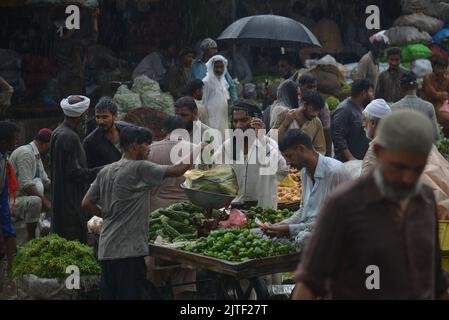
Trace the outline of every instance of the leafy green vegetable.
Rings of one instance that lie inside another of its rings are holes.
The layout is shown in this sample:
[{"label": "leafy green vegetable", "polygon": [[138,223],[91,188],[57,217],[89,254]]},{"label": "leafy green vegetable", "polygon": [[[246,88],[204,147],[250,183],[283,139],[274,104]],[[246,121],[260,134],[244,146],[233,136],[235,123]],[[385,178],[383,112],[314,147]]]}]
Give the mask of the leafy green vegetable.
[{"label": "leafy green vegetable", "polygon": [[449,159],[449,139],[445,137],[441,127],[440,128],[440,139],[438,140],[436,145],[438,150],[442,155],[445,159]]},{"label": "leafy green vegetable", "polygon": [[248,222],[247,227],[250,228],[255,228],[258,226],[255,222],[255,218],[257,218],[263,222],[278,223],[291,216],[294,213],[286,209],[277,209],[279,210],[271,209],[265,209],[258,207],[252,207],[248,210],[247,215]]},{"label": "leafy green vegetable", "polygon": [[326,100],[327,103],[329,107],[330,112],[331,111],[335,110],[340,103],[340,100],[337,98],[333,96],[329,96]]},{"label": "leafy green vegetable", "polygon": [[93,248],[75,241],[69,241],[54,234],[52,234],[45,237],[37,238],[30,241],[24,247],[20,249],[14,261],[13,270],[13,277],[17,278],[27,274],[33,274],[41,278],[67,278],[66,268],[72,264],[78,267],[81,275],[96,275],[100,273],[100,266],[93,255]]}]

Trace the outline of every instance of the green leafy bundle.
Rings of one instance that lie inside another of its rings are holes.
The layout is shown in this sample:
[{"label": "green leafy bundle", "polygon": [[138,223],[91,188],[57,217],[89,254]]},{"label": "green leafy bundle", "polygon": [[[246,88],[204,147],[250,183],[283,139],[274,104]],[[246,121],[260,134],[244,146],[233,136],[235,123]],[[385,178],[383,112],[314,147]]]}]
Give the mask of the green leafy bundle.
[{"label": "green leafy bundle", "polygon": [[30,241],[24,247],[20,249],[15,259],[13,267],[13,277],[17,278],[27,274],[33,274],[38,277],[43,278],[63,278],[67,277],[66,268],[71,265],[78,266],[81,276],[90,275],[95,275],[100,274],[100,267],[97,261],[93,255],[93,248],[75,241],[69,241],[54,234],[45,237],[37,238]]}]

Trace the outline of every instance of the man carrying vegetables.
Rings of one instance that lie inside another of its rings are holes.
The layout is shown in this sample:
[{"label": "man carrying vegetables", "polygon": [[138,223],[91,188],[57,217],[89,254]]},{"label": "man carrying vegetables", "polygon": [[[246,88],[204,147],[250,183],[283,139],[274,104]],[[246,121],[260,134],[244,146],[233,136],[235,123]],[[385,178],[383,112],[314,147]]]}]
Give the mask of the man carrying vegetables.
[{"label": "man carrying vegetables", "polygon": [[146,274],[144,257],[148,255],[148,228],[149,192],[152,188],[160,185],[165,178],[178,177],[184,174],[192,165],[183,163],[170,166],[158,165],[146,160],[149,154],[152,137],[149,129],[136,127],[126,127],[120,133],[120,144],[124,151],[124,155],[122,159],[103,168],[91,186],[82,203],[83,208],[92,214],[103,217],[104,222],[100,237],[98,258],[101,264],[101,290],[103,299],[137,299],[142,298]]},{"label": "man carrying vegetables", "polygon": [[288,164],[300,171],[302,187],[302,193],[301,208],[290,217],[277,224],[263,223],[262,231],[269,236],[281,238],[289,238],[294,239],[294,244],[297,249],[302,249],[306,240],[310,235],[313,225],[324,201],[332,191],[336,177],[341,169],[342,165],[340,161],[321,155],[314,149],[311,138],[302,129],[290,129],[280,142],[279,147]]}]

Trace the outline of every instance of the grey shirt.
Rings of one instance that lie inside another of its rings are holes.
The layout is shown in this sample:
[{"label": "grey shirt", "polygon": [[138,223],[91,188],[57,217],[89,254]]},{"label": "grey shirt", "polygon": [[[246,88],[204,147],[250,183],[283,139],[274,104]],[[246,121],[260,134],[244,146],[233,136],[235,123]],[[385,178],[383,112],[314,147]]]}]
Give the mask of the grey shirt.
[{"label": "grey shirt", "polygon": [[431,103],[422,99],[415,95],[406,95],[405,97],[391,106],[392,111],[394,111],[402,108],[406,108],[419,111],[428,116],[432,123],[434,128],[435,135],[435,139],[438,140],[440,136],[434,107]]},{"label": "grey shirt", "polygon": [[167,166],[158,165],[145,160],[136,161],[123,159],[109,165],[102,169],[86,194],[86,198],[101,207],[103,218],[103,227],[100,235],[98,259],[103,260],[121,259],[148,255],[148,225],[149,203],[149,192],[151,188],[161,185]]}]

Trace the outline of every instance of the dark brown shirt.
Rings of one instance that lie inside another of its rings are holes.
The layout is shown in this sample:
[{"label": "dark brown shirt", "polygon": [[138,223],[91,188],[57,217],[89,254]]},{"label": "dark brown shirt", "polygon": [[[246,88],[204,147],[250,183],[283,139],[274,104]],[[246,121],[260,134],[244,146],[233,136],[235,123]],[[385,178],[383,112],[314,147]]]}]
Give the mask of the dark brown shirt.
[{"label": "dark brown shirt", "polygon": [[[432,191],[426,185],[412,198],[402,218],[401,219],[399,205],[384,198],[375,183],[373,172],[336,190],[324,206],[319,216],[315,230],[296,274],[296,280],[305,283],[316,296],[335,299],[434,299],[446,290],[449,285],[447,277],[442,270],[438,234],[437,209]],[[365,282],[372,283],[368,277],[374,274],[371,270],[368,274],[366,268],[373,265],[379,268],[379,289],[368,290]]]},{"label": "dark brown shirt", "polygon": [[402,75],[407,71],[400,66],[399,69],[395,71],[393,71],[390,69],[384,71],[380,73],[376,87],[375,96],[376,99],[383,99],[387,102],[396,102],[403,98],[404,96],[400,86],[400,79]]}]

